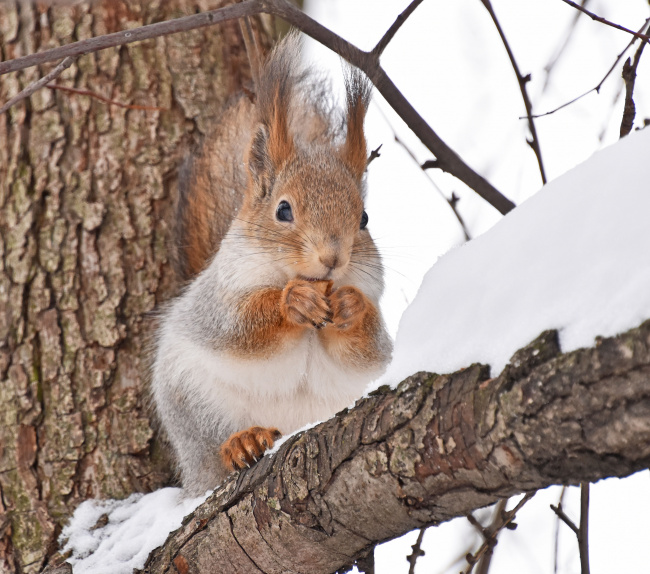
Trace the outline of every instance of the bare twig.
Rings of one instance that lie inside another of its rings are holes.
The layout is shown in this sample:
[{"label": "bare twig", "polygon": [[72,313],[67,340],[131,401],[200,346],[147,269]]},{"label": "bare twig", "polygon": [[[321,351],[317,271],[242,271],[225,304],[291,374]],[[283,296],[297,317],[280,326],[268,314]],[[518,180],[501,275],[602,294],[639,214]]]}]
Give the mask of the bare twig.
[{"label": "bare twig", "polygon": [[68,56],[75,57],[109,48],[166,35],[187,31],[250,15],[261,13],[264,9],[264,3],[257,0],[245,0],[240,3],[209,11],[114,33],[86,39],[15,59],[0,63],[0,75],[49,62],[58,60]]},{"label": "bare twig", "polygon": [[[557,574],[558,568],[559,539],[560,521],[558,516],[555,527],[554,540],[554,574]],[[558,507],[561,508],[564,498],[566,491],[567,486],[562,486],[560,497],[558,503]]]},{"label": "bare twig", "polygon": [[[573,99],[547,112],[541,114],[533,115],[532,118],[539,118],[553,114],[562,109],[567,107],[593,92],[599,93],[602,86],[617,66],[627,51],[636,41],[636,36],[628,44],[624,49],[617,57],[615,61],[608,71],[598,84],[594,87]],[[650,20],[648,17],[639,31],[645,30]],[[527,119],[527,116],[523,116],[518,119]]]},{"label": "bare twig", "polygon": [[589,482],[581,482],[581,504],[580,525],[578,533],[578,539],[581,568],[581,574],[590,574],[589,559],[588,534],[589,500]]},{"label": "bare twig", "polygon": [[547,180],[543,163],[541,149],[532,113],[532,105],[526,87],[531,78],[530,74],[523,76],[516,61],[514,54],[497,17],[490,0],[481,0],[481,1],[489,13],[497,30],[506,50],[519,85],[526,111],[531,138],[527,142],[535,154],[537,159],[543,184],[546,184]]},{"label": "bare twig", "polygon": [[[515,526],[513,522],[517,512],[535,495],[535,491],[526,494],[512,510],[505,512],[505,501],[500,501],[499,505],[503,504],[495,515],[493,522],[489,527],[484,528],[479,524],[478,528],[485,540],[479,549],[473,554],[467,554],[465,558],[469,565],[464,574],[470,574],[479,561],[487,554],[492,552],[498,541],[497,538],[499,533],[505,528],[512,528]],[[489,567],[489,560],[486,565]],[[470,522],[474,524],[471,519]]]},{"label": "bare twig", "polygon": [[70,67],[76,58],[72,57],[66,57],[53,69],[47,74],[38,80],[28,86],[5,103],[0,109],[0,114],[4,113],[15,104],[20,101],[27,98],[49,82],[55,79],[66,69]]},{"label": "bare twig", "polygon": [[558,506],[550,505],[550,507],[558,517],[563,522],[572,530],[577,536],[579,532],[579,528],[575,524],[563,511],[561,503],[559,503]]},{"label": "bare twig", "polygon": [[621,138],[629,134],[633,127],[634,120],[636,113],[636,109],[633,97],[637,70],[643,50],[646,44],[641,43],[636,52],[632,64],[629,57],[623,67],[622,77],[624,78],[626,92],[624,110],[620,130],[620,136]]},{"label": "bare twig", "polygon": [[576,535],[578,542],[581,566],[581,574],[589,574],[590,570],[589,565],[588,534],[589,498],[589,482],[581,482],[581,504],[580,523],[578,527],[564,512],[560,501],[559,506],[549,505],[555,513]]},{"label": "bare twig", "polygon": [[650,37],[642,32],[635,32],[618,24],[612,22],[591,12],[582,6],[571,0],[562,0],[562,1],[589,16],[593,20],[609,26],[632,35],[646,42],[650,42]]},{"label": "bare twig", "polygon": [[0,63],[0,74],[21,69],[67,56],[77,56],[128,43],[202,27],[233,19],[260,13],[266,13],[279,16],[363,71],[370,79],[385,99],[436,158],[436,167],[450,173],[462,181],[504,215],[516,206],[484,178],[467,165],[432,129],[403,95],[380,66],[378,57],[371,52],[362,51],[309,17],[286,0],[245,0],[239,3],[215,10],[112,34],[84,40],[6,62]]},{"label": "bare twig", "polygon": [[[495,542],[494,545],[489,545],[486,551],[480,559],[476,568],[476,574],[488,574],[492,558],[496,544],[496,535],[494,538]],[[493,522],[491,527],[498,525],[506,508],[508,499],[502,499],[497,503]]]},{"label": "bare twig", "polygon": [[125,109],[153,111],[165,111],[166,108],[161,107],[134,105],[135,104],[125,104],[105,97],[95,92],[54,84],[49,84],[45,87],[52,89],[85,96],[91,97],[107,104],[117,106]]},{"label": "bare twig", "polygon": [[415,544],[411,546],[412,550],[412,553],[408,555],[406,559],[409,563],[409,574],[415,574],[415,568],[418,558],[425,555],[425,552],[421,548],[423,537],[427,527],[424,527],[420,529],[417,540]]},{"label": "bare twig", "polygon": [[400,28],[415,9],[420,5],[423,0],[413,0],[409,6],[399,15],[395,21],[373,49],[371,53],[377,57],[381,55],[386,47]]},{"label": "bare twig", "polygon": [[367,167],[371,164],[370,163],[376,159],[381,156],[380,151],[383,145],[384,144],[380,144],[376,149],[372,150],[367,160],[366,168]]}]

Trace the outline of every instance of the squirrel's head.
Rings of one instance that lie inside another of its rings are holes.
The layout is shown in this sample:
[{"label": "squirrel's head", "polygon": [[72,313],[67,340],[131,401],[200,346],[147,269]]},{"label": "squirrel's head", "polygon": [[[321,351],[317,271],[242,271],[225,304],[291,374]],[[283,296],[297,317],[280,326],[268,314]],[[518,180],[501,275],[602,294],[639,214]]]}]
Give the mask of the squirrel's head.
[{"label": "squirrel's head", "polygon": [[[276,81],[268,97],[263,96],[258,103],[262,120],[255,132],[248,152],[249,188],[238,219],[248,226],[247,234],[256,238],[260,247],[275,253],[277,262],[285,269],[287,278],[300,277],[307,279],[339,279],[349,272],[351,265],[374,266],[378,270],[377,251],[366,227],[369,220],[363,205],[364,175],[367,164],[367,151],[363,125],[369,99],[369,84],[357,70],[348,75],[346,83],[347,91],[346,129],[344,141],[298,145],[290,131],[291,81]],[[368,271],[360,268],[355,271],[360,274]]]}]

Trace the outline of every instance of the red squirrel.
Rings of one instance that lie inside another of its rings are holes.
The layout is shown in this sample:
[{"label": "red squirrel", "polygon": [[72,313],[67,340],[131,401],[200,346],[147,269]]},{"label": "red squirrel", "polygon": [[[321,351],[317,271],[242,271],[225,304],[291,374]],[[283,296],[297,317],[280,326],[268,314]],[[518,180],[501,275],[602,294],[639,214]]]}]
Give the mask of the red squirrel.
[{"label": "red squirrel", "polygon": [[371,86],[357,69],[347,71],[345,111],[329,109],[316,74],[300,68],[300,42],[292,33],[276,46],[259,70],[254,101],[242,94],[225,109],[187,172],[187,185],[180,197],[178,244],[182,272],[189,281],[183,292],[162,310],[152,377],[153,399],[160,419],[173,448],[185,491],[197,495],[217,486],[228,473],[254,463],[281,436],[310,423],[328,418],[360,397],[368,383],[383,373],[393,349],[377,303],[384,289],[382,261],[367,227],[368,216],[364,208],[367,150],[363,127]]}]

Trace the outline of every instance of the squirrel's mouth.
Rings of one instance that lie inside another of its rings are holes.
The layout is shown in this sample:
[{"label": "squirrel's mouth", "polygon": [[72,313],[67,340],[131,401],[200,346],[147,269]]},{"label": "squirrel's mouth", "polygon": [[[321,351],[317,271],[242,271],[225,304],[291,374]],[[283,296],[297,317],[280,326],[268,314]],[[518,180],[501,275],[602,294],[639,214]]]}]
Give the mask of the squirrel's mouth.
[{"label": "squirrel's mouth", "polygon": [[298,275],[298,279],[307,281],[311,282],[324,281],[331,279],[330,278],[331,273],[327,273],[324,277],[311,277],[302,275]]}]

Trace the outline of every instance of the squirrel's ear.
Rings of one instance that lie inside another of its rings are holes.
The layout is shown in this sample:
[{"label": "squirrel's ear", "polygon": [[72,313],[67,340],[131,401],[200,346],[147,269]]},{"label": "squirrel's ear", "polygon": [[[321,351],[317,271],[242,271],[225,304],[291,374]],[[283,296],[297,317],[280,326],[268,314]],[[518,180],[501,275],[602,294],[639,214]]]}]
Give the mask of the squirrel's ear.
[{"label": "squirrel's ear", "polygon": [[282,90],[278,88],[271,104],[262,109],[263,115],[263,123],[257,128],[250,147],[248,159],[249,168],[254,182],[259,192],[262,197],[269,193],[278,170],[290,160],[295,154],[295,147],[293,139],[289,132],[288,106],[287,95],[283,95]]},{"label": "squirrel's ear", "polygon": [[275,87],[272,103],[265,111],[265,115],[264,120],[268,130],[267,145],[268,155],[274,166],[278,169],[292,158],[295,153],[295,147],[293,138],[290,133],[289,126],[289,109],[291,93],[291,86],[287,78],[282,84],[278,83]]},{"label": "squirrel's ear", "polygon": [[264,125],[260,125],[256,131],[250,146],[248,157],[248,164],[253,183],[257,194],[261,197],[266,196],[272,186],[275,175],[275,171],[273,163],[270,158],[268,147],[268,131]]},{"label": "squirrel's ear", "polygon": [[366,169],[368,156],[363,126],[370,99],[371,84],[361,71],[355,68],[350,68],[345,76],[347,112],[347,128],[346,139],[340,151],[341,158],[358,180],[360,181]]}]

